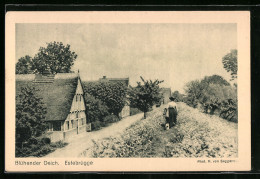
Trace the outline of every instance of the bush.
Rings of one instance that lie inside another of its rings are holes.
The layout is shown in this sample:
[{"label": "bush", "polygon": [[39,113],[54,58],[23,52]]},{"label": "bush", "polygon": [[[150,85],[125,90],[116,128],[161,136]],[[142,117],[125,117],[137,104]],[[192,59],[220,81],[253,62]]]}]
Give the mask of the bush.
[{"label": "bush", "polygon": [[47,138],[45,137],[41,139],[41,142],[44,144],[50,144],[51,142],[50,138]]},{"label": "bush", "polygon": [[16,155],[16,157],[32,157],[30,156],[36,157],[40,157],[44,156],[53,151],[57,148],[61,148],[67,145],[68,144],[61,141],[59,141],[54,143],[50,143],[50,139],[48,138],[31,138],[27,141],[29,142],[25,142],[20,146],[22,147],[16,147],[15,153]]},{"label": "bush", "polygon": [[137,108],[130,107],[130,116],[140,113],[142,113],[142,111]]},{"label": "bush", "polygon": [[[205,77],[202,81],[197,80],[189,82],[186,86],[186,97],[184,98],[184,102],[191,106],[195,108],[199,108],[205,113],[212,114],[210,115],[216,114],[225,119],[236,122],[237,120],[237,91],[236,87],[231,86],[228,82],[218,75],[214,75],[209,77]],[[230,102],[227,101],[232,101],[232,105]]]},{"label": "bush", "polygon": [[104,123],[106,124],[116,122],[120,120],[118,116],[117,118],[117,116],[112,114],[113,115],[106,116],[103,120]]},{"label": "bush", "polygon": [[51,147],[56,148],[60,148],[64,147],[69,143],[66,143],[62,141],[58,141],[54,143],[51,143],[50,145]]},{"label": "bush", "polygon": [[93,122],[99,121],[102,122],[105,117],[109,115],[108,108],[102,101],[87,93],[85,95],[86,103],[85,101],[86,109],[87,113],[86,111],[88,121],[92,123]]},{"label": "bush", "polygon": [[238,122],[238,114],[237,105],[237,101],[235,101],[232,99],[226,99],[228,100],[224,100],[221,105],[220,110],[220,114],[219,116],[230,121],[234,122]]},{"label": "bush", "polygon": [[119,114],[122,110],[126,103],[126,100],[127,86],[123,84],[120,82],[89,82],[85,87],[84,92],[91,95],[97,99],[103,102],[108,108],[109,113],[112,113],[118,116]]},{"label": "bush", "polygon": [[182,94],[178,91],[174,91],[172,94],[172,95],[175,99],[177,102],[183,102],[184,98],[183,94]]},{"label": "bush", "polygon": [[95,122],[91,122],[91,129],[93,130],[97,130],[101,128],[102,127],[102,123],[99,121],[93,121]]},{"label": "bush", "polygon": [[105,127],[108,123],[116,122],[120,120],[116,115],[110,114],[109,109],[105,104],[105,103],[100,100],[89,94],[84,94],[87,96],[85,96],[87,100],[86,99],[86,104],[87,118],[90,123],[91,121],[91,127],[93,130],[97,130],[101,128],[101,127]]},{"label": "bush", "polygon": [[[22,149],[20,149],[26,147],[30,148],[30,145],[38,145],[39,142],[37,138],[38,137],[42,135],[46,129],[47,125],[46,124],[43,120],[44,119],[47,112],[46,107],[43,102],[41,98],[37,97],[35,88],[29,85],[20,89],[22,90],[18,92],[20,93],[16,96],[16,122],[15,126],[16,128],[15,130],[16,152],[19,156],[21,152],[22,153],[28,153]],[[31,149],[28,149],[29,154]]]},{"label": "bush", "polygon": [[132,157],[148,157],[156,155],[156,153],[154,145],[156,145],[159,143],[157,134],[160,127],[156,123],[145,120],[136,123],[127,128],[125,132],[121,137],[113,138],[106,138],[99,141],[93,141],[94,145],[92,149],[90,150],[92,157],[98,158],[107,157],[121,157],[125,158]]},{"label": "bush", "polygon": [[109,138],[105,139],[99,143],[94,141],[94,149],[92,155],[94,157],[98,157],[102,158],[105,157],[125,157],[123,158],[130,157],[148,157],[155,154],[153,144],[153,142],[156,143],[155,141],[159,139],[158,138],[155,134],[155,133],[154,129],[150,127],[146,128],[145,126],[134,126],[134,128],[127,131],[126,135],[121,138],[122,139],[114,138]]}]

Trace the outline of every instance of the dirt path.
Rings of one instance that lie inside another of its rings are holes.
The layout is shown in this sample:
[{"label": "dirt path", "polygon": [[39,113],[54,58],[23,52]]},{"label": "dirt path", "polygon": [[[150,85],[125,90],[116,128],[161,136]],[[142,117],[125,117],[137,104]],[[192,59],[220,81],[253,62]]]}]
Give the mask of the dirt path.
[{"label": "dirt path", "polygon": [[58,149],[55,151],[43,157],[48,157],[53,158],[58,157],[56,158],[69,157],[79,157],[80,153],[86,149],[93,145],[92,140],[97,140],[108,137],[112,136],[116,136],[120,134],[128,127],[132,124],[139,120],[143,117],[142,113],[131,116],[124,118],[120,121],[116,123],[114,123],[107,127],[105,127],[97,131],[83,133],[74,137],[73,140],[69,141],[69,143],[66,147]]}]

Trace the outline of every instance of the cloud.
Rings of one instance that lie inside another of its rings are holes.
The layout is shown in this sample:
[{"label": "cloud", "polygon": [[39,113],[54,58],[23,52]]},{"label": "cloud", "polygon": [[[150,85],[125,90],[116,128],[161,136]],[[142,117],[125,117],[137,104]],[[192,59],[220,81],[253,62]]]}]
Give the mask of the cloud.
[{"label": "cloud", "polygon": [[157,78],[166,81],[162,85],[176,89],[181,91],[186,83],[191,80],[204,77],[205,75],[218,74],[223,76],[229,79],[229,75],[223,68],[221,58],[232,49],[237,47],[236,30],[236,24],[18,24],[16,32],[16,61],[20,57],[26,55],[34,56],[40,46],[45,46],[46,42],[55,41],[61,41],[65,44],[70,44],[72,50],[78,54],[78,57],[73,68],[75,70],[80,69],[82,80],[95,80],[105,75],[109,77],[130,77],[130,83],[135,84],[141,75],[146,78],[155,79]]}]

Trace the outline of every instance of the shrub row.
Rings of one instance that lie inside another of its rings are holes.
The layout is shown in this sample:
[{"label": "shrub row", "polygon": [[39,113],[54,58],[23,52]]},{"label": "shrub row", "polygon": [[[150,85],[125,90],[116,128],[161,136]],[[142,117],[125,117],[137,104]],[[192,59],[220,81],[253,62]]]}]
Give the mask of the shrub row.
[{"label": "shrub row", "polygon": [[29,156],[36,157],[40,157],[44,156],[58,148],[61,148],[67,145],[68,144],[61,141],[60,141],[53,143],[52,144],[49,138],[31,138],[27,141],[22,143],[18,143],[16,144],[15,153],[16,157],[31,157]]},{"label": "shrub row", "polygon": [[237,122],[237,90],[236,86],[232,86],[226,81],[223,78],[213,74],[213,77],[205,77],[202,81],[197,80],[189,82],[186,86],[186,97],[182,100],[190,106],[201,109],[205,113],[213,115],[214,114],[219,116],[230,121]]}]

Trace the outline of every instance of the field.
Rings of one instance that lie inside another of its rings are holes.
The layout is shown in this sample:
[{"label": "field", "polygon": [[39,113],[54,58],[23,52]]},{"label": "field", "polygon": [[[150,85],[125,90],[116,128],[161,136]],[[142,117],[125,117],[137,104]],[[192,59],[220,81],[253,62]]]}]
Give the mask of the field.
[{"label": "field", "polygon": [[168,130],[164,129],[163,124],[165,121],[162,115],[164,105],[148,113],[148,117],[135,123],[129,127],[120,135],[91,141],[95,144],[86,149],[81,155],[81,157],[125,157],[123,158],[130,157],[152,157],[186,157],[190,158],[201,157],[215,157],[219,158],[224,157],[237,157],[237,123],[230,122],[218,117],[202,113],[196,109],[190,107],[183,103],[178,103],[179,111],[178,118],[178,122],[176,126]]}]

